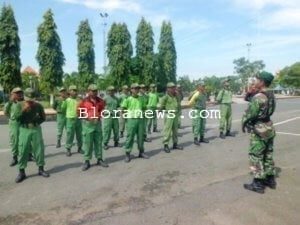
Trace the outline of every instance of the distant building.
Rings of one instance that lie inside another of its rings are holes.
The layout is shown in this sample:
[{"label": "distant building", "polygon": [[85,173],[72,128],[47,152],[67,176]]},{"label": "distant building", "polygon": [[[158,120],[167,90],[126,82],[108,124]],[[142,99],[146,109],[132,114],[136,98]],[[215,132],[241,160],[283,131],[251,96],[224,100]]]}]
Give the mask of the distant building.
[{"label": "distant building", "polygon": [[35,70],[31,67],[29,66],[28,66],[22,71],[21,75],[22,73],[22,76],[29,74],[27,75],[33,75],[37,78],[40,78],[40,74]]}]

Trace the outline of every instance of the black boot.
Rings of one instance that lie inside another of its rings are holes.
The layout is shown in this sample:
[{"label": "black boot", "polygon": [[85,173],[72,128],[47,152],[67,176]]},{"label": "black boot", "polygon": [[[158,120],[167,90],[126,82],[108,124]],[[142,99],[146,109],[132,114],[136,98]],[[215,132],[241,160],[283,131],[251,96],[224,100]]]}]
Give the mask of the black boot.
[{"label": "black boot", "polygon": [[200,142],[205,143],[209,143],[209,140],[205,139],[204,136],[200,136]]},{"label": "black boot", "polygon": [[56,148],[60,148],[61,146],[61,141],[59,140],[57,140]]},{"label": "black boot", "polygon": [[183,150],[183,147],[179,145],[176,143],[173,144],[173,149],[182,150]]},{"label": "black boot", "polygon": [[10,164],[11,168],[12,167],[18,164],[17,156],[13,156],[13,158]]},{"label": "black boot", "polygon": [[114,147],[122,147],[121,143],[120,145],[118,141],[117,141],[115,142],[114,143]]},{"label": "black boot", "polygon": [[77,151],[79,154],[84,154],[84,152],[80,146]]},{"label": "black boot", "polygon": [[105,168],[110,166],[101,159],[98,159],[97,161],[97,165],[102,166],[100,167],[105,167]]},{"label": "black boot", "polygon": [[33,154],[31,153],[29,153],[28,160],[29,161],[33,162],[34,160]]},{"label": "black boot", "polygon": [[154,127],[153,130],[153,132],[159,133],[158,129],[156,128],[158,127]]},{"label": "black boot", "polygon": [[126,163],[129,163],[131,160],[130,153],[126,153],[125,160]]},{"label": "black boot", "polygon": [[222,139],[225,139],[225,136],[223,132],[220,132],[220,136],[218,136]]},{"label": "black boot", "polygon": [[200,141],[199,143],[198,138],[194,138],[194,144],[199,146],[200,145]]},{"label": "black boot", "polygon": [[244,184],[244,188],[248,190],[263,194],[264,192],[265,187],[263,183],[263,180],[255,178],[254,178],[252,183],[248,184]]},{"label": "black boot", "polygon": [[89,160],[86,160],[82,168],[82,171],[85,171],[89,169],[90,168],[90,164]]},{"label": "black boot", "polygon": [[16,183],[20,183],[21,182],[25,179],[26,179],[25,169],[24,171],[24,169],[20,169],[19,172],[19,173],[16,179],[15,180]]},{"label": "black boot", "polygon": [[264,181],[263,182],[265,186],[267,186],[272,189],[276,189],[276,185],[277,185],[275,180],[275,176],[273,175],[268,175]]},{"label": "black boot", "polygon": [[40,166],[39,169],[38,174],[41,176],[48,178],[50,176],[49,173],[48,173],[44,171],[44,167],[42,166]]},{"label": "black boot", "polygon": [[123,138],[124,136],[124,132],[122,130],[120,133],[120,138]]},{"label": "black boot", "polygon": [[227,130],[226,132],[226,136],[234,137],[235,135],[230,132],[230,130]]},{"label": "black boot", "polygon": [[106,144],[104,144],[104,150],[108,150],[109,148],[110,147]]},{"label": "black boot", "polygon": [[144,138],[144,142],[151,142],[151,140],[146,137]]},{"label": "black boot", "polygon": [[170,150],[168,145],[166,143],[164,146],[164,150],[166,153],[170,153]]},{"label": "black boot", "polygon": [[67,157],[71,157],[72,155],[71,150],[69,149],[67,149],[66,155]]},{"label": "black boot", "polygon": [[144,153],[145,152],[140,152],[139,154],[139,158],[149,159],[149,156]]}]

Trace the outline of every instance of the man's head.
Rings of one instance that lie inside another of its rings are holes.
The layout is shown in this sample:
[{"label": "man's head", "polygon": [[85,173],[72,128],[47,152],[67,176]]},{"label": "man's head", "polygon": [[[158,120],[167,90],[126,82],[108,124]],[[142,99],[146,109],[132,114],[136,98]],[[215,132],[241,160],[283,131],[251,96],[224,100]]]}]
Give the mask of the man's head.
[{"label": "man's head", "polygon": [[198,84],[197,89],[199,92],[203,93],[205,90],[205,83],[202,82]]},{"label": "man's head", "polygon": [[150,90],[151,92],[155,92],[156,89],[156,85],[154,84],[150,84]]},{"label": "man's head", "polygon": [[265,88],[269,87],[271,84],[274,78],[274,77],[271,73],[265,71],[258,73],[256,76],[257,80],[255,84],[255,88],[259,90]]},{"label": "man's head", "polygon": [[125,94],[127,94],[129,90],[129,87],[126,85],[125,84],[122,88],[122,92]]},{"label": "man's head", "polygon": [[67,96],[67,92],[65,88],[60,88],[59,91],[60,95],[62,98],[66,98]]},{"label": "man's head", "polygon": [[90,84],[88,88],[88,93],[89,97],[94,98],[96,98],[98,93],[98,89],[96,84]]},{"label": "man's head", "polygon": [[228,81],[225,81],[223,84],[224,89],[229,89],[230,85]]},{"label": "man's head", "polygon": [[77,96],[77,87],[74,85],[70,85],[69,88],[69,93],[71,98],[76,98]]},{"label": "man's head", "polygon": [[11,93],[12,99],[15,101],[21,101],[23,98],[23,92],[21,88],[17,87],[13,89]]},{"label": "man's head", "polygon": [[139,84],[135,83],[134,82],[131,86],[131,93],[134,97],[135,96],[139,93],[140,88]]},{"label": "man's head", "polygon": [[177,94],[176,93],[176,86],[173,82],[169,82],[167,85],[167,90],[168,94],[173,95]]},{"label": "man's head", "polygon": [[34,90],[31,88],[26,88],[24,92],[24,100],[27,101],[34,101]]},{"label": "man's head", "polygon": [[109,86],[107,89],[107,93],[109,96],[113,96],[115,93],[115,88],[113,86]]},{"label": "man's head", "polygon": [[146,92],[146,86],[143,84],[141,84],[140,87],[140,92],[141,94],[145,94]]}]

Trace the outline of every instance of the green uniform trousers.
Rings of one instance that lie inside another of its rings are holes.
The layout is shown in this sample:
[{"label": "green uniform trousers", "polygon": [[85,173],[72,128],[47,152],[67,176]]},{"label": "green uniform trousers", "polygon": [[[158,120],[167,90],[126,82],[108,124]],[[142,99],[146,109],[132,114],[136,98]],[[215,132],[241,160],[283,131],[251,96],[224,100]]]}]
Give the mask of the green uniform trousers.
[{"label": "green uniform trousers", "polygon": [[182,114],[182,110],[181,109],[178,113],[178,128],[181,128],[181,124],[182,118],[181,119]]},{"label": "green uniform trousers", "polygon": [[198,109],[194,109],[193,112],[192,128],[194,136],[194,138],[198,138],[202,136],[204,136],[205,132],[206,120],[204,117],[206,116],[203,112],[201,117],[200,112],[202,111]]},{"label": "green uniform trousers", "polygon": [[14,120],[9,120],[9,130],[10,144],[13,156],[17,156],[18,154],[18,145],[19,133],[20,123],[18,121]]},{"label": "green uniform trousers", "polygon": [[232,118],[232,111],[231,104],[221,104],[220,107],[221,120],[220,121],[220,126],[219,128],[221,132],[225,131],[229,131],[231,130]]},{"label": "green uniform trousers", "polygon": [[32,150],[37,166],[43,166],[45,165],[44,154],[44,145],[41,126],[39,125],[33,128],[28,128],[22,125],[20,126],[19,135],[19,143],[18,147],[19,157],[18,165],[19,169],[24,169],[27,167],[28,157],[29,159],[29,154]]},{"label": "green uniform trousers", "polygon": [[66,147],[67,149],[71,149],[73,145],[73,143],[75,132],[76,134],[76,136],[78,148],[81,148],[82,146],[82,126],[81,122],[79,118],[67,118],[66,121],[66,128],[67,134]]},{"label": "green uniform trousers", "polygon": [[259,136],[255,134],[251,134],[249,151],[250,167],[251,171],[253,172],[254,178],[263,179],[268,175],[275,175],[274,163],[273,158],[273,147],[274,137],[270,138],[266,140],[262,140]]},{"label": "green uniform trousers", "polygon": [[175,118],[168,118],[168,114],[164,120],[163,138],[163,144],[168,144],[172,136],[173,144],[177,144],[178,142],[178,116],[177,114]]},{"label": "green uniform trousers", "polygon": [[151,129],[151,128],[153,124],[153,130],[156,130],[157,128],[157,116],[156,111],[155,109],[151,109],[153,113],[153,116],[152,117],[147,119],[148,130],[150,133]]},{"label": "green uniform trousers", "polygon": [[144,126],[143,125],[144,129],[144,138],[147,138],[147,127],[148,119],[144,117],[142,120],[143,120]]},{"label": "green uniform trousers", "polygon": [[120,132],[124,132],[125,131],[125,127],[126,125],[127,119],[123,117],[122,113],[119,120],[119,124]]},{"label": "green uniform trousers", "polygon": [[134,141],[135,136],[137,136],[137,143],[139,152],[144,152],[144,126],[143,119],[141,118],[128,118],[127,121],[127,135],[125,145],[126,154],[131,152],[133,147]]},{"label": "green uniform trousers", "polygon": [[66,118],[65,114],[59,113],[57,113],[57,130],[58,134],[57,135],[57,139],[60,141],[62,137],[63,131],[63,130],[66,126]]},{"label": "green uniform trousers", "polygon": [[104,139],[103,141],[106,146],[109,142],[111,135],[111,131],[113,131],[114,137],[114,143],[119,142],[119,123],[118,118],[105,118],[104,121],[104,133],[103,135]]},{"label": "green uniform trousers", "polygon": [[82,124],[83,128],[82,134],[83,136],[83,144],[84,156],[84,160],[92,160],[93,151],[96,159],[101,159],[102,161],[102,143],[103,139],[102,132],[102,128],[101,121],[91,121],[83,120]]}]

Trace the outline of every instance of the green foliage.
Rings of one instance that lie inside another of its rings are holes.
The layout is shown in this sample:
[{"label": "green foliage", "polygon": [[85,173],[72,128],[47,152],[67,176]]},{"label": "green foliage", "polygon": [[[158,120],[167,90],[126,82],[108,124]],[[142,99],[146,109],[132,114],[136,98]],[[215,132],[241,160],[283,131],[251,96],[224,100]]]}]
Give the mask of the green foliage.
[{"label": "green foliage", "polygon": [[184,76],[179,77],[177,83],[178,84],[181,86],[181,90],[184,92],[192,92],[195,88],[194,84],[191,81],[188,75],[184,75]]},{"label": "green foliage", "polygon": [[22,77],[23,87],[25,88],[30,87],[34,89],[32,90],[36,91],[34,92],[38,94],[40,93],[40,89],[39,85],[40,86],[38,77],[34,74],[29,73],[25,72],[27,73],[22,73]]},{"label": "green foliage", "polygon": [[151,83],[155,82],[155,75],[154,66],[155,68],[154,59],[154,54],[153,49],[154,43],[154,39],[153,37],[154,35],[151,24],[147,22],[144,18],[142,18],[138,26],[136,34],[136,54],[137,66],[137,70],[135,74],[137,74],[139,79],[137,80],[139,83],[143,83],[147,85]]},{"label": "green foliage", "polygon": [[113,23],[110,30],[108,34],[107,49],[107,53],[109,61],[109,75],[108,79],[110,80],[111,84],[118,88],[125,84],[129,84],[129,76],[131,73],[130,68],[131,70],[131,57],[133,53],[132,45],[130,40],[131,38],[130,34],[125,23],[121,24]]},{"label": "green foliage", "polygon": [[40,67],[41,82],[40,86],[43,94],[48,94],[53,92],[55,87],[62,85],[63,67],[65,60],[64,56],[62,52],[60,39],[56,31],[56,25],[53,19],[53,12],[49,9],[43,16],[44,20],[43,23],[38,26],[38,42],[39,44],[37,53],[36,58]]},{"label": "green foliage", "polygon": [[159,51],[158,56],[159,57],[158,61],[160,70],[160,74],[157,74],[158,89],[160,90],[164,90],[168,81],[176,82],[176,61],[177,57],[176,53],[175,44],[172,31],[172,27],[170,22],[165,22],[165,20],[162,24],[160,38],[158,48]]},{"label": "green foliage", "polygon": [[300,62],[297,62],[290,66],[288,66],[283,69],[279,72],[278,77],[276,80],[280,84],[283,86],[288,87],[296,88],[300,88]]},{"label": "green foliage", "polygon": [[94,82],[95,68],[95,57],[93,39],[93,33],[89,25],[88,20],[85,20],[80,22],[79,28],[76,34],[77,34],[78,38],[77,37],[78,53],[78,68],[79,76],[81,81],[81,85],[80,86],[86,89],[88,85]]},{"label": "green foliage", "polygon": [[21,66],[20,53],[20,39],[18,33],[18,26],[14,17],[14,13],[12,7],[8,5],[3,5],[0,16],[0,82],[7,94],[15,87],[22,85],[20,70]]}]

